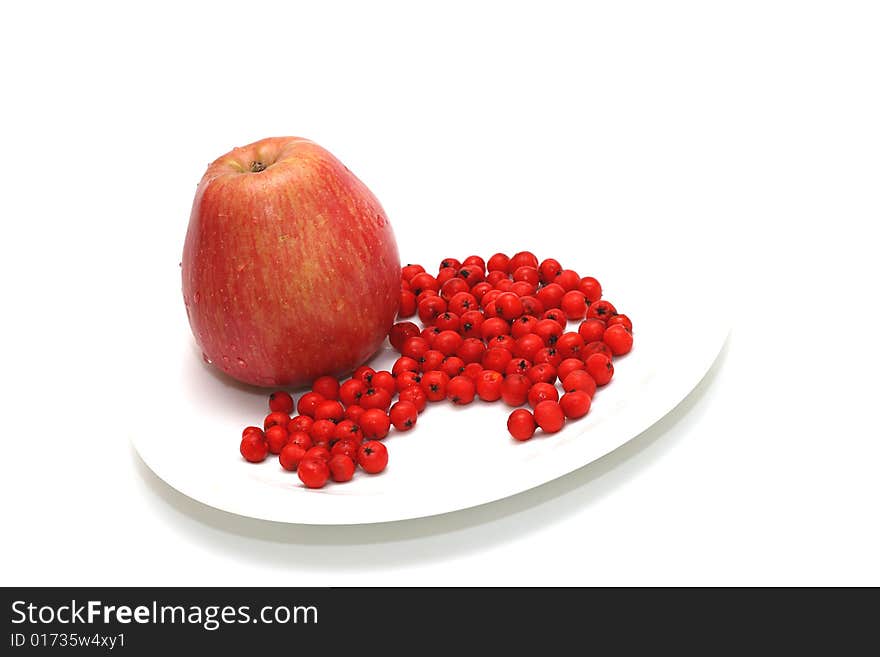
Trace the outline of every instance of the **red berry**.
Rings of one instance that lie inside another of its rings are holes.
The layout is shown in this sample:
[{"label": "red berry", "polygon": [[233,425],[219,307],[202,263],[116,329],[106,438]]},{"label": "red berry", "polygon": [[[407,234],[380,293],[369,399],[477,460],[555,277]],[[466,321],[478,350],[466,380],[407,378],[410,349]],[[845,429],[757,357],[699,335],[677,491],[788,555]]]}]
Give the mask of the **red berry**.
[{"label": "red berry", "polygon": [[533,332],[534,327],[538,321],[536,317],[531,315],[526,314],[521,316],[511,323],[511,328],[510,333],[513,338],[518,339]]},{"label": "red berry", "polygon": [[338,441],[348,439],[355,440],[359,444],[363,438],[363,434],[359,425],[355,422],[351,420],[341,420],[336,426],[334,434],[334,439]]},{"label": "red berry", "polygon": [[514,294],[519,298],[521,303],[523,303],[523,312],[526,312],[522,297],[529,297],[536,293],[537,287],[535,284],[525,281],[514,281],[509,291]]},{"label": "red berry", "polygon": [[633,328],[632,323],[630,319],[627,315],[623,314],[617,314],[608,319],[605,326],[611,326],[619,324],[623,326],[632,334]]},{"label": "red berry", "polygon": [[578,332],[586,343],[602,340],[606,326],[602,320],[590,318],[592,319],[586,319],[579,324]]},{"label": "red berry", "polygon": [[512,412],[508,418],[507,423],[508,430],[513,438],[519,441],[525,441],[529,439],[534,435],[536,426],[535,420],[533,414],[529,411],[525,409],[517,409]]},{"label": "red berry", "polygon": [[391,373],[395,378],[405,371],[417,372],[420,370],[418,361],[412,358],[404,356],[402,356],[396,360],[392,367]]},{"label": "red berry", "polygon": [[508,363],[503,374],[507,375],[510,374],[520,374],[525,375],[532,366],[531,362],[523,358],[515,358],[508,362]]},{"label": "red berry", "polygon": [[286,392],[282,391],[277,391],[270,394],[269,399],[269,408],[271,412],[283,413],[288,415],[292,413],[294,408],[294,401],[292,396]]},{"label": "red berry", "polygon": [[486,263],[482,257],[475,255],[467,256],[462,263],[463,266],[472,266],[479,267],[482,271],[486,271]]},{"label": "red berry", "polygon": [[[402,322],[394,324],[389,332],[389,341],[393,348],[399,352],[401,351],[403,344],[407,338],[420,335],[420,330],[416,324],[412,322]],[[414,308],[413,313],[416,312]]]},{"label": "red berry", "polygon": [[420,367],[423,373],[425,372],[439,369],[445,359],[445,354],[442,352],[431,348],[420,360]]},{"label": "red berry", "polygon": [[297,470],[298,475],[303,484],[309,488],[320,488],[325,485],[330,474],[329,467],[326,461],[320,458],[303,458],[299,463]]},{"label": "red berry", "polygon": [[530,333],[518,338],[515,342],[512,351],[513,355],[518,358],[522,358],[533,361],[538,351],[544,348],[545,344],[543,340],[539,335]]},{"label": "red berry", "polygon": [[529,251],[524,251],[515,254],[514,256],[510,258],[507,269],[508,273],[511,273],[521,266],[529,266],[537,269],[539,263],[537,257]]},{"label": "red berry", "polygon": [[456,331],[450,330],[442,330],[437,336],[433,345],[435,349],[439,351],[445,356],[450,356],[455,354],[463,342],[463,338]]},{"label": "red berry", "polygon": [[608,345],[614,355],[619,356],[626,354],[631,350],[633,343],[633,336],[622,324],[616,324],[608,327],[605,331],[603,339],[604,343]]},{"label": "red berry", "polygon": [[451,378],[462,374],[466,363],[459,356],[449,356],[442,362],[441,370],[447,374]]},{"label": "red berry", "polygon": [[448,312],[461,316],[470,311],[478,309],[478,301],[472,292],[462,291],[452,296],[448,303]]},{"label": "red berry", "polygon": [[481,337],[481,329],[484,319],[483,314],[478,310],[469,310],[462,314],[460,319],[459,331],[463,338]]},{"label": "red berry", "polygon": [[583,391],[592,398],[594,395],[597,387],[596,382],[590,374],[584,369],[577,369],[567,374],[562,380],[562,387],[565,392]]},{"label": "red berry", "polygon": [[264,430],[268,430],[270,427],[278,425],[286,427],[290,419],[288,414],[280,412],[273,412],[264,417]]},{"label": "red berry", "polygon": [[411,290],[401,289],[398,310],[398,318],[405,318],[412,317],[416,312],[416,295]]},{"label": "red berry", "polygon": [[453,312],[447,311],[439,316],[435,321],[434,325],[442,331],[446,330],[459,331],[461,321],[459,315]]},{"label": "red berry", "polygon": [[448,303],[455,296],[462,293],[469,293],[470,287],[467,281],[461,278],[455,277],[443,283],[440,292],[441,297]]},{"label": "red berry", "polygon": [[316,420],[311,427],[309,434],[315,446],[328,445],[335,438],[336,424],[330,420],[324,419],[322,420]]},{"label": "red berry", "polygon": [[584,345],[579,356],[585,363],[588,357],[596,353],[604,355],[610,360],[612,358],[613,354],[609,346],[602,341],[595,341]]},{"label": "red berry", "polygon": [[531,383],[524,375],[518,374],[510,374],[504,378],[501,384],[501,395],[504,402],[510,406],[520,406],[526,403]]},{"label": "red berry", "polygon": [[512,357],[512,353],[507,349],[503,347],[491,347],[484,352],[481,361],[482,366],[487,370],[494,370],[498,372],[505,371],[506,366]]},{"label": "red berry", "polygon": [[332,456],[328,464],[331,478],[336,482],[346,482],[352,479],[355,469],[355,463],[348,455],[342,454],[337,454]]},{"label": "red berry", "polygon": [[430,345],[424,337],[418,336],[413,336],[406,339],[403,344],[401,350],[401,354],[417,361],[421,359],[430,348]]},{"label": "red berry", "polygon": [[447,281],[457,276],[457,269],[450,267],[442,267],[438,272],[436,278],[441,287],[440,288],[442,295],[443,286]]},{"label": "red berry", "polygon": [[367,409],[360,418],[360,427],[365,438],[373,440],[385,438],[388,434],[391,423],[388,415],[383,409]]},{"label": "red berry", "polygon": [[426,290],[431,290],[438,293],[440,287],[436,278],[425,272],[417,274],[411,278],[409,282],[412,290],[417,296]]},{"label": "red berry", "polygon": [[324,420],[330,420],[335,423],[341,421],[344,417],[345,410],[342,404],[337,400],[326,399],[318,404],[315,408],[314,417],[315,421]]},{"label": "red berry", "polygon": [[572,371],[585,369],[584,363],[578,358],[569,357],[563,360],[559,365],[557,369],[557,374],[560,380],[564,380]]},{"label": "red berry", "polygon": [[[338,394],[339,398],[345,406],[357,405],[362,396],[367,389],[367,385],[362,381],[358,379],[350,379],[341,384]],[[412,359],[408,359],[414,362]]]},{"label": "red berry", "polygon": [[328,400],[335,400],[339,398],[339,390],[340,386],[339,382],[335,377],[329,376],[321,376],[314,381],[312,385],[312,391],[317,393]]},{"label": "red berry", "polygon": [[315,458],[320,459],[324,461],[329,461],[330,457],[330,453],[328,448],[320,445],[317,445],[307,450],[304,459]]},{"label": "red berry", "polygon": [[474,399],[476,392],[476,387],[473,381],[469,378],[462,375],[452,377],[447,387],[447,394],[452,403],[458,405],[466,405],[471,403]]},{"label": "red berry", "polygon": [[465,365],[462,375],[466,376],[476,382],[483,370],[482,365],[477,362],[472,362]]},{"label": "red berry", "polygon": [[267,441],[262,436],[255,433],[251,433],[242,438],[240,445],[240,452],[243,458],[250,462],[255,463],[263,461],[268,454],[269,450]]},{"label": "red berry", "polygon": [[368,410],[377,409],[383,411],[387,411],[392,401],[392,395],[384,388],[368,388],[361,398],[359,405]]},{"label": "red berry", "polygon": [[270,453],[274,454],[278,454],[287,442],[289,437],[289,434],[285,425],[274,425],[268,428],[265,433],[267,445]]},{"label": "red berry", "polygon": [[484,269],[478,265],[464,265],[459,269],[458,276],[465,281],[469,287],[474,285],[484,280],[485,276]]},{"label": "red berry", "polygon": [[569,269],[565,269],[558,274],[554,280],[554,282],[562,287],[566,292],[574,290],[577,290],[581,279],[578,273]]},{"label": "red berry", "polygon": [[[509,279],[505,278],[498,281],[495,285],[495,289],[502,293],[507,293],[511,292],[514,282]],[[492,309],[495,315],[497,315],[497,309]]]},{"label": "red berry", "polygon": [[543,305],[547,309],[559,308],[562,300],[566,292],[561,286],[555,283],[551,283],[546,285],[536,292],[535,296]]},{"label": "red berry", "polygon": [[392,395],[396,393],[397,389],[395,379],[391,372],[384,370],[380,370],[375,373],[371,382],[371,387],[376,388],[382,388],[389,392]]},{"label": "red berry", "polygon": [[537,404],[545,400],[558,401],[559,397],[558,391],[555,386],[549,383],[538,382],[532,385],[528,392],[528,404],[534,408],[538,405]]},{"label": "red berry", "polygon": [[602,386],[609,383],[614,373],[614,368],[610,359],[606,356],[602,354],[596,353],[588,357],[585,362],[586,370],[595,381],[597,385]]},{"label": "red berry", "polygon": [[508,270],[509,257],[502,253],[496,253],[489,258],[486,267],[489,272],[500,271],[506,274]]},{"label": "red berry", "polygon": [[436,337],[440,333],[440,329],[434,326],[428,326],[423,329],[421,333],[421,338],[422,336],[433,349],[433,343]]},{"label": "red berry", "polygon": [[408,264],[403,266],[401,270],[401,276],[404,281],[410,282],[412,278],[416,275],[425,271],[424,267],[420,265],[416,264]]},{"label": "red berry", "polygon": [[365,409],[359,405],[354,404],[347,407],[345,415],[346,419],[352,420],[353,422],[358,423]]},{"label": "red berry", "polygon": [[258,435],[262,439],[264,439],[264,434],[263,430],[258,427],[254,426],[248,426],[243,430],[242,435],[242,439],[252,434]]},{"label": "red berry", "polygon": [[295,471],[307,452],[301,445],[288,443],[282,449],[279,455],[279,462],[284,469],[290,471]]},{"label": "red berry", "polygon": [[323,396],[315,392],[310,392],[303,395],[299,400],[297,404],[297,412],[301,415],[305,415],[310,417],[314,417],[315,410],[318,404],[326,400]]},{"label": "red berry", "polygon": [[416,407],[419,413],[423,412],[427,405],[427,396],[419,384],[405,389],[399,393],[399,401],[407,401],[413,403]]},{"label": "red berry", "polygon": [[491,340],[491,342],[487,345],[489,348],[494,347],[501,347],[506,349],[512,353],[513,348],[516,341],[509,335],[506,334],[497,336]]},{"label": "red berry", "polygon": [[301,431],[289,432],[288,440],[285,447],[292,444],[300,446],[305,450],[307,450],[314,446],[312,439],[308,433]]},{"label": "red berry", "polygon": [[561,356],[553,347],[544,347],[535,354],[533,361],[536,364],[547,363],[552,364],[554,368],[558,367],[562,360]]},{"label": "red berry", "polygon": [[368,441],[361,446],[358,456],[358,463],[368,474],[375,474],[384,470],[387,465],[388,459],[387,449],[384,444],[377,441]]},{"label": "red berry", "polygon": [[399,374],[396,379],[396,386],[398,392],[402,391],[411,386],[418,385],[421,380],[421,373],[419,372],[406,371]]},{"label": "red berry", "polygon": [[565,415],[559,403],[555,401],[546,400],[539,403],[534,410],[534,416],[537,424],[545,433],[554,433],[560,431],[564,425],[565,421]]},{"label": "red berry", "polygon": [[494,286],[486,281],[481,281],[483,282],[478,283],[471,288],[470,293],[474,298],[477,303],[480,303],[484,297],[486,293],[494,289]]},{"label": "red berry", "polygon": [[557,375],[557,369],[550,363],[544,362],[532,366],[526,374],[529,379],[533,384],[538,382],[553,383],[556,381]]},{"label": "red berry", "polygon": [[449,382],[449,378],[447,374],[439,370],[432,370],[424,373],[420,385],[424,391],[429,401],[441,401],[447,397],[447,387]]},{"label": "red berry", "polygon": [[537,268],[528,266],[520,266],[511,274],[513,282],[526,282],[532,284],[536,288],[540,280],[540,275]]},{"label": "red berry", "polygon": [[342,454],[351,458],[353,461],[357,459],[357,456],[362,440],[353,438],[345,438],[336,442],[330,450],[331,459],[337,455]]},{"label": "red berry", "polygon": [[543,313],[540,319],[550,319],[557,322],[564,331],[567,324],[567,319],[563,311],[560,309],[551,308]]},{"label": "red berry", "polygon": [[457,355],[467,364],[481,361],[484,351],[485,353],[486,347],[482,340],[475,338],[466,338],[458,350]]},{"label": "red berry", "polygon": [[559,325],[559,323],[551,319],[541,319],[536,322],[533,330],[534,334],[542,340],[545,346],[554,346],[559,337],[563,334],[564,328]]},{"label": "red berry", "polygon": [[440,269],[446,268],[450,268],[456,270],[460,268],[463,264],[458,259],[452,258],[444,258],[440,264]]},{"label": "red berry", "polygon": [[560,306],[568,320],[577,320],[585,317],[587,310],[587,304],[585,296],[579,290],[569,290],[563,297]]},{"label": "red berry", "polygon": [[391,424],[399,431],[408,431],[416,424],[419,412],[414,403],[407,401],[398,401],[390,408],[389,415]]},{"label": "red berry", "polygon": [[617,314],[615,307],[609,302],[605,300],[600,300],[590,304],[589,308],[587,309],[586,318],[595,318],[603,320],[607,320],[611,317]]},{"label": "red berry", "polygon": [[484,370],[480,375],[476,382],[476,390],[479,397],[484,401],[490,402],[495,401],[501,398],[501,387],[503,378],[501,373],[493,370]]},{"label": "red berry", "polygon": [[554,346],[563,359],[574,358],[578,358],[581,350],[585,345],[583,338],[576,332],[567,332],[558,338]]},{"label": "red berry", "polygon": [[485,282],[491,286],[494,290],[494,286],[500,281],[508,278],[507,272],[497,271],[492,271],[487,273],[485,277]]},{"label": "red berry", "polygon": [[421,321],[427,325],[433,324],[434,321],[438,316],[447,311],[447,303],[445,299],[439,296],[434,296],[423,299],[418,305],[418,315]]},{"label": "red berry", "polygon": [[481,330],[482,338],[488,341],[500,335],[510,334],[510,324],[504,319],[500,317],[492,317],[484,321],[481,326]]},{"label": "red berry", "polygon": [[566,392],[559,401],[561,407],[566,417],[570,419],[577,419],[583,417],[589,412],[591,404],[591,397],[584,391]]},{"label": "red berry", "polygon": [[562,272],[562,267],[557,260],[550,258],[541,262],[538,267],[540,282],[544,284],[552,283],[558,274]]},{"label": "red berry", "polygon": [[591,304],[599,300],[602,295],[602,289],[599,281],[592,277],[584,277],[579,281],[578,289],[584,294],[586,298]]},{"label": "red berry", "polygon": [[521,301],[523,305],[523,314],[535,317],[541,315],[545,310],[543,303],[533,295],[529,294],[521,297]]},{"label": "red berry", "polygon": [[314,421],[311,417],[307,416],[297,415],[290,420],[287,425],[288,432],[292,434],[298,432],[304,432],[308,434]]},{"label": "red berry", "polygon": [[495,307],[497,316],[509,322],[519,317],[523,314],[523,307],[519,297],[514,292],[506,292],[499,295],[495,300]]},{"label": "red berry", "polygon": [[372,378],[375,373],[374,369],[366,365],[362,365],[355,370],[352,375],[352,378],[361,381],[369,387],[372,380]]}]

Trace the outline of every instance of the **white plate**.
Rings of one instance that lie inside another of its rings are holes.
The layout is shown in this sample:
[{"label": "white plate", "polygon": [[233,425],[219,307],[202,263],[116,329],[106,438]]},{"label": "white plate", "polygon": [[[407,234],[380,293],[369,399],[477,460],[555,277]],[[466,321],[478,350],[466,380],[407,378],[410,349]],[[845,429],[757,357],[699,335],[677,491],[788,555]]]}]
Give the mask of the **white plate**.
[{"label": "white plate", "polygon": [[[525,444],[512,441],[505,428],[510,409],[500,402],[456,408],[447,403],[429,405],[413,431],[387,437],[390,459],[386,471],[374,477],[359,471],[351,482],[311,491],[302,487],[296,474],[284,471],[273,456],[260,464],[247,464],[237,452],[242,427],[260,423],[267,412],[267,392],[240,386],[204,363],[192,340],[180,299],[163,295],[164,314],[177,319],[150,325],[151,344],[157,345],[145,363],[140,394],[149,408],[129,435],[141,458],[161,479],[184,494],[207,505],[239,515],[281,522],[312,524],[356,524],[400,520],[445,513],[494,501],[535,487],[584,466],[627,442],[666,415],[694,388],[714,362],[728,332],[728,321],[719,297],[705,279],[636,276],[627,272],[604,271],[602,278],[609,299],[634,320],[635,346],[630,354],[615,361],[615,376],[611,384],[597,392],[590,414],[554,435],[537,435]],[[390,368],[395,355],[389,347],[375,358],[372,366]],[[665,291],[676,290],[674,300]]]}]

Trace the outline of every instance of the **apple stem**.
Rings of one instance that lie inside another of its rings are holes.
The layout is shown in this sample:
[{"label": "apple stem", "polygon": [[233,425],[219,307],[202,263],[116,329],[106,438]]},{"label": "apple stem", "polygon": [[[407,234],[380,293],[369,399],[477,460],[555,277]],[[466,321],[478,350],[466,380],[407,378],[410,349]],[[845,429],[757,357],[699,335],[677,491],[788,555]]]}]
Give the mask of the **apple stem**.
[{"label": "apple stem", "polygon": [[258,161],[252,161],[250,164],[250,171],[255,173],[260,172],[266,169],[266,165],[262,162]]}]

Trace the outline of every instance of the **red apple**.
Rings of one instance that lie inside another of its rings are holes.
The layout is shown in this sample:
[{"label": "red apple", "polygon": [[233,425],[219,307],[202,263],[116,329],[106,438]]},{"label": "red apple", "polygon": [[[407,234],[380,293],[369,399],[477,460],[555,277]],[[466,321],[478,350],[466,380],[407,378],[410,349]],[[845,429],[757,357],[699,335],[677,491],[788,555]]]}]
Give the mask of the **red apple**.
[{"label": "red apple", "polygon": [[400,263],[394,235],[382,206],[366,186],[327,150],[304,138],[269,138],[233,150],[210,164],[195,195],[183,252],[182,271],[184,299],[192,331],[207,360],[237,380],[262,386],[302,386],[325,374],[342,375],[363,363],[379,348],[395,319],[400,295]]}]

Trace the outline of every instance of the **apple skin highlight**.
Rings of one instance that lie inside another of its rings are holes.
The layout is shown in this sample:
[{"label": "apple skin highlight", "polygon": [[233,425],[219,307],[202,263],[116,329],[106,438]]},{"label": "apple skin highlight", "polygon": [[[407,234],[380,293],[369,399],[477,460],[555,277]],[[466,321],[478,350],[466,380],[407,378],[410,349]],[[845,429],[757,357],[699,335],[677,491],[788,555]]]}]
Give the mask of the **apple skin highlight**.
[{"label": "apple skin highlight", "polygon": [[400,261],[392,228],[380,203],[366,186],[327,150],[304,138],[285,137],[265,139],[231,151],[210,164],[196,191],[184,247],[182,263],[183,296],[192,331],[207,360],[238,381],[260,386],[304,387],[321,375],[344,375],[370,358],[380,347],[394,321],[400,297]]}]

